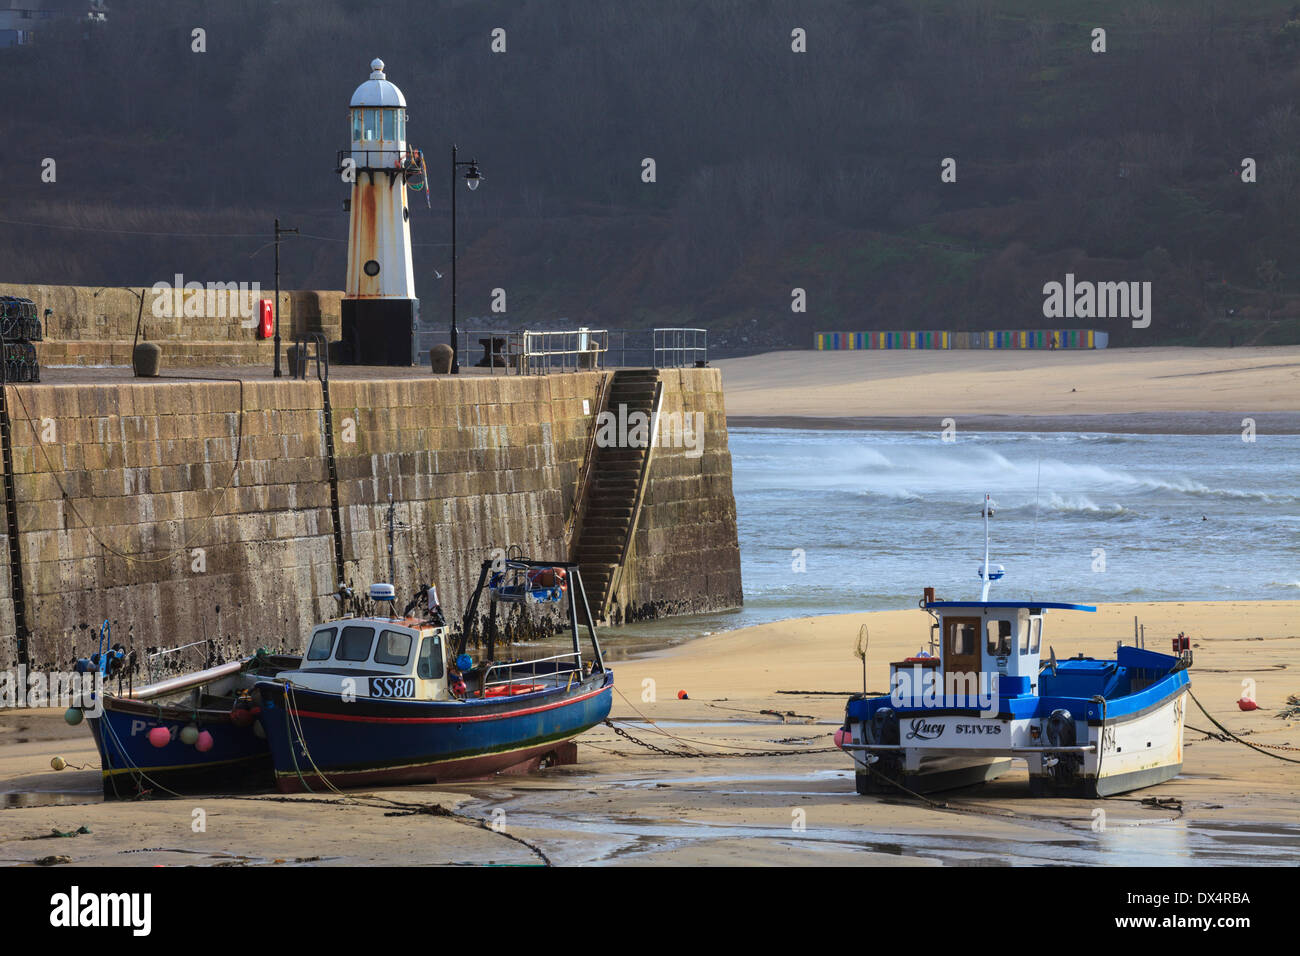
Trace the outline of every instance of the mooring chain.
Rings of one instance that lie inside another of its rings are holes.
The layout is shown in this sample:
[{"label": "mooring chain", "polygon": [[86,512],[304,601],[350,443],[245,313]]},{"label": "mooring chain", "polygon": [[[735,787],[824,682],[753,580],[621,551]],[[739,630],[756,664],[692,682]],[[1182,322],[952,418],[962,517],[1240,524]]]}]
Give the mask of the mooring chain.
[{"label": "mooring chain", "polygon": [[708,757],[729,758],[787,756],[838,752],[838,748],[832,747],[803,750],[777,750],[734,752],[709,752],[699,751],[695,752],[667,749],[640,739],[606,719],[604,723],[618,735],[637,745],[656,753],[666,756],[688,758],[704,758]]}]

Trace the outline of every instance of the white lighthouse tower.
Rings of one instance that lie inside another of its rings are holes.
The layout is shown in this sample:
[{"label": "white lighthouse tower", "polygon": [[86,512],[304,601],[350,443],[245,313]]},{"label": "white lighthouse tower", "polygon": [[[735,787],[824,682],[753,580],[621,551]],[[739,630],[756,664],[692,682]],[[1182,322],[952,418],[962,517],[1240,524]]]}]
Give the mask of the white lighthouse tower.
[{"label": "white lighthouse tower", "polygon": [[344,362],[356,364],[411,365],[415,360],[414,336],[418,313],[413,271],[407,199],[408,180],[413,188],[427,188],[426,170],[419,150],[409,147],[406,140],[407,105],[401,90],[386,79],[383,60],[374,59],[370,77],[357,88],[350,102],[351,149],[340,153],[338,171],[352,176],[347,276],[342,309],[342,346]]}]

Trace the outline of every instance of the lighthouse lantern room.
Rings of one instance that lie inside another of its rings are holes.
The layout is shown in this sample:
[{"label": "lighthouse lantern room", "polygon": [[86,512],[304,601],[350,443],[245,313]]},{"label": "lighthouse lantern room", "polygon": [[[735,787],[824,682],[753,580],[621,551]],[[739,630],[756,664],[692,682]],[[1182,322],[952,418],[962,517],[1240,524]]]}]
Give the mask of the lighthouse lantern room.
[{"label": "lighthouse lantern room", "polygon": [[350,102],[351,147],[339,155],[338,171],[351,181],[350,221],[346,289],[342,305],[342,359],[351,364],[412,365],[415,360],[415,330],[418,317],[418,301],[415,295],[407,199],[408,182],[414,190],[427,188],[427,173],[420,151],[408,146],[406,139],[407,105],[401,90],[385,77],[383,60],[374,59],[369,79],[358,86]]}]

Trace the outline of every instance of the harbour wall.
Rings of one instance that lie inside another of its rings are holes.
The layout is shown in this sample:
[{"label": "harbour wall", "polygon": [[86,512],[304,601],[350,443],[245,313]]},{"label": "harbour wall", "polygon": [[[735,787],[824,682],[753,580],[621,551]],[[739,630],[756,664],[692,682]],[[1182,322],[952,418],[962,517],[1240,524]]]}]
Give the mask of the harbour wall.
[{"label": "harbour wall", "polygon": [[[312,623],[338,614],[334,489],[344,578],[359,590],[388,578],[388,495],[394,502],[396,587],[403,600],[422,582],[436,583],[445,609],[459,615],[492,549],[514,547],[545,561],[571,558],[573,518],[607,371],[520,377],[351,377],[343,369],[324,387],[316,380],[181,380],[7,387],[22,590],[32,666],[62,667],[95,651],[95,631],[105,618],[113,623],[113,638],[141,652],[209,639],[227,656],[260,648],[297,650]],[[664,410],[701,415],[703,447],[658,447],[650,465],[641,517],[616,597],[618,617],[642,617],[735,607],[741,603],[739,555],[720,373],[713,369],[663,370]],[[6,521],[0,545],[0,668],[18,661],[10,552]]]},{"label": "harbour wall", "polygon": [[[32,299],[43,324],[44,340],[36,345],[41,366],[129,366],[138,326],[141,340],[159,345],[163,369],[272,364],[273,340],[258,338],[255,318],[260,300],[275,301],[275,292],[271,288],[232,294],[193,289],[160,298],[150,287],[123,288],[0,283],[0,295]],[[323,332],[329,342],[340,338],[342,291],[282,290],[280,294],[281,337],[288,346],[299,333]]]}]

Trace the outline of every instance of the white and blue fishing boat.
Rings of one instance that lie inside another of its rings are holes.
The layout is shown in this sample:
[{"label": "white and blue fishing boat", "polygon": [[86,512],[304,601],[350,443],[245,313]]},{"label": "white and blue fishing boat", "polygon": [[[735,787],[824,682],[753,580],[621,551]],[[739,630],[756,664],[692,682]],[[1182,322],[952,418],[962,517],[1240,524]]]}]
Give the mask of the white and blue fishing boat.
[{"label": "white and blue fishing boat", "polygon": [[985,559],[978,572],[984,586],[979,601],[938,601],[929,587],[919,605],[933,617],[934,651],[890,664],[890,695],[854,695],[846,705],[845,721],[835,740],[854,759],[858,793],[896,793],[900,787],[922,793],[980,783],[1007,773],[1016,758],[1027,761],[1031,793],[1038,795],[1107,796],[1157,784],[1177,776],[1181,770],[1185,705],[1189,686],[1190,650],[1173,656],[1119,643],[1114,659],[1073,658],[1059,661],[1044,641],[1045,620],[1050,611],[1096,612],[1094,606],[1035,600],[989,601],[990,584],[1004,575],[1002,567],[988,564],[988,521],[993,509],[987,495],[984,502]]},{"label": "white and blue fishing boat", "polygon": [[[270,749],[277,788],[282,792],[476,779],[503,772],[524,771],[576,759],[573,738],[606,719],[612,703],[613,673],[605,664],[577,565],[517,558],[494,570],[492,562],[485,562],[454,653],[449,646],[453,637],[431,588],[400,615],[344,617],[313,628],[301,666],[255,688]],[[552,605],[567,613],[572,650],[527,660],[496,659],[495,622],[497,602]],[[477,608],[485,589],[492,603],[485,654],[477,662],[467,653],[468,642],[477,625]],[[371,599],[380,602],[395,600],[390,583],[371,586]],[[587,628],[591,652],[584,656],[579,627]]]}]

